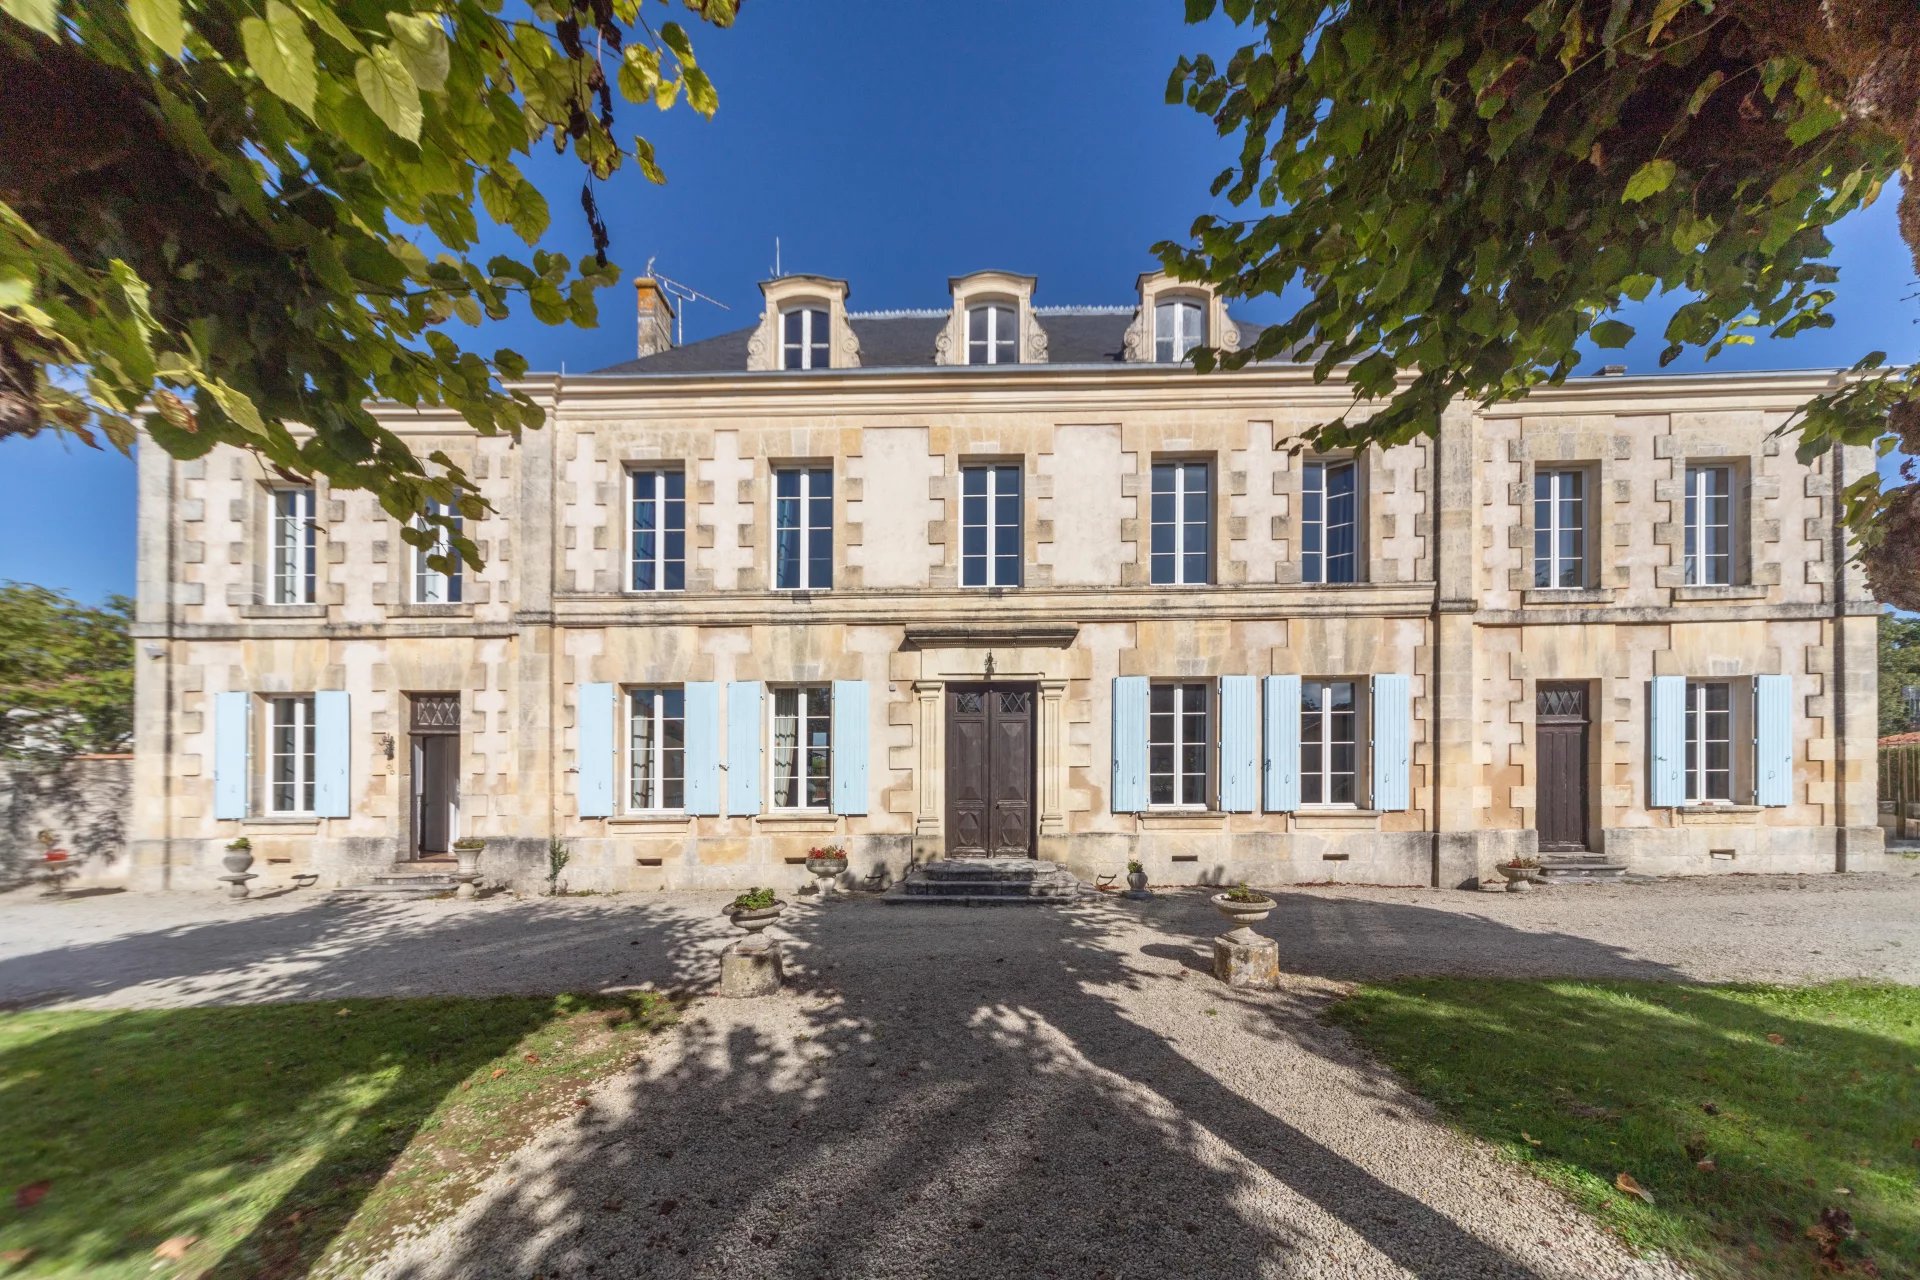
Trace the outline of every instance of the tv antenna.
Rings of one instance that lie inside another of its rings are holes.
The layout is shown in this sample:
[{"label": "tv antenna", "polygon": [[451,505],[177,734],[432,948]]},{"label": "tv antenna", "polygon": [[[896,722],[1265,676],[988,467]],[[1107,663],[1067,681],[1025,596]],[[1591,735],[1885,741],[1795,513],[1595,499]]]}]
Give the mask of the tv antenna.
[{"label": "tv antenna", "polygon": [[[725,311],[732,310],[728,305],[688,285],[657,273],[654,268],[655,259],[650,257],[645,267],[645,275],[658,283],[667,295],[683,303],[702,302],[714,305]],[[676,346],[684,344],[685,306],[674,308],[676,333],[674,340]]]},{"label": "tv antenna", "polygon": [[783,275],[781,260],[781,253],[780,238],[776,235],[775,244],[775,260],[771,275],[772,279],[780,279]]}]

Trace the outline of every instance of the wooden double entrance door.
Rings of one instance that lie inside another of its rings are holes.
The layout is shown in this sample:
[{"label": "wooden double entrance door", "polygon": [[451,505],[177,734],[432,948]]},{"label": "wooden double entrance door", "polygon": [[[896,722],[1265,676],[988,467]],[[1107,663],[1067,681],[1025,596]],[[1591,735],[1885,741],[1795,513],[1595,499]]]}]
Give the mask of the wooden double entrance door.
[{"label": "wooden double entrance door", "polygon": [[949,685],[946,692],[945,770],[946,794],[945,831],[949,857],[1032,857],[1033,853],[1035,769],[1034,758],[1036,687],[1023,684]]},{"label": "wooden double entrance door", "polygon": [[1588,747],[1589,731],[1588,686],[1583,683],[1541,683],[1536,690],[1537,825],[1540,850],[1547,852],[1578,852],[1588,850]]}]

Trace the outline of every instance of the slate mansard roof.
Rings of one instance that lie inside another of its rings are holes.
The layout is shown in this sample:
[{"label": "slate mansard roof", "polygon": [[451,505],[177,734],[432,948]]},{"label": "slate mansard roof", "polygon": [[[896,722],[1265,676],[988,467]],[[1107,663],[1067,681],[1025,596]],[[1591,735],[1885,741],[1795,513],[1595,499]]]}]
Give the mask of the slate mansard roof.
[{"label": "slate mansard roof", "polygon": [[[1033,317],[1048,337],[1047,364],[1035,366],[1122,364],[1125,334],[1137,312],[1133,306],[1033,307]],[[948,309],[917,311],[848,312],[848,323],[859,340],[861,369],[934,368],[936,340],[952,314]],[[747,371],[747,348],[757,325],[750,326],[596,370],[597,376],[737,373]],[[1235,317],[1245,340],[1258,333],[1260,326]]]}]

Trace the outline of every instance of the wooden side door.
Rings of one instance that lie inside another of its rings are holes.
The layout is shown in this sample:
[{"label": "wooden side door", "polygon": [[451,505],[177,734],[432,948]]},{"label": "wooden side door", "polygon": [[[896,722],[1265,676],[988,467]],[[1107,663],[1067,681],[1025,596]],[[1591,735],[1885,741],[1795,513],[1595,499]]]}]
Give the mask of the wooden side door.
[{"label": "wooden side door", "polygon": [[1588,850],[1588,687],[1582,683],[1543,683],[1537,687],[1536,702],[1537,827],[1542,852],[1583,852]]},{"label": "wooden side door", "polygon": [[987,856],[990,836],[989,743],[988,690],[982,687],[950,687],[947,692],[945,757],[947,853],[951,856]]}]

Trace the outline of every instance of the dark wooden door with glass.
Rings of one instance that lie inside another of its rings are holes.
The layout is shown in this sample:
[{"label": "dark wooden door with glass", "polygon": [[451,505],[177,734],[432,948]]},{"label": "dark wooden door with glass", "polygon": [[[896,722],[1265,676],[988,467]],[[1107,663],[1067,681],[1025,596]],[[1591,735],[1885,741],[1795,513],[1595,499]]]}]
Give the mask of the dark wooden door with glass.
[{"label": "dark wooden door with glass", "polygon": [[961,857],[1033,857],[1034,723],[1035,694],[1032,686],[998,685],[949,686],[946,711],[946,824],[948,856]]},{"label": "dark wooden door with glass", "polygon": [[1538,773],[1536,795],[1539,848],[1545,852],[1582,852],[1588,850],[1588,692],[1586,684],[1540,684],[1536,693],[1536,745]]},{"label": "dark wooden door with glass", "polygon": [[410,767],[412,799],[412,858],[448,857],[452,842],[459,834],[460,699],[458,694],[414,694],[410,699]]}]

